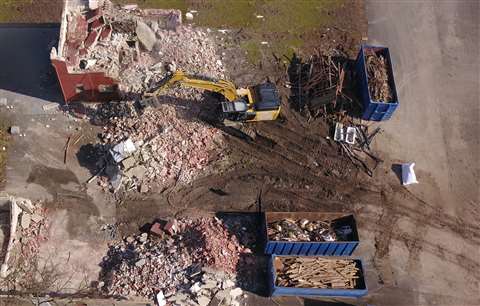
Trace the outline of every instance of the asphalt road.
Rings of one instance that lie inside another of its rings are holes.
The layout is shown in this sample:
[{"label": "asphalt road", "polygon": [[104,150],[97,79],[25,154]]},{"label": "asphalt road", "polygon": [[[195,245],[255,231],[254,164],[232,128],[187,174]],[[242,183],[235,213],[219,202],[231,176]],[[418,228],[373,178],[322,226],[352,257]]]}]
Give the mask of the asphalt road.
[{"label": "asphalt road", "polygon": [[368,1],[367,10],[369,23],[368,30],[369,42],[383,44],[391,49],[395,70],[396,83],[400,101],[400,106],[392,120],[382,126],[386,132],[382,140],[378,142],[378,148],[388,154],[397,161],[416,162],[420,186],[414,186],[413,191],[425,197],[426,201],[435,201],[444,209],[453,214],[462,214],[466,203],[479,203],[479,138],[478,131],[480,127],[479,114],[479,21],[480,1]]},{"label": "asphalt road", "polygon": [[[480,1],[367,1],[368,33],[369,43],[385,45],[390,48],[395,71],[395,79],[400,102],[400,106],[390,121],[381,124],[385,131],[376,141],[376,149],[388,156],[387,163],[415,162],[419,184],[407,187],[410,191],[446,217],[457,220],[459,230],[469,224],[477,228],[480,220],[479,195],[479,106],[479,33],[479,21]],[[455,233],[426,227],[422,229],[425,243],[414,246],[419,264],[408,273],[400,268],[403,255],[392,253],[396,250],[394,245],[390,245],[390,256],[396,257],[392,266],[396,273],[393,291],[400,287],[398,293],[390,292],[390,298],[379,298],[384,305],[396,304],[401,305],[478,305],[480,298],[478,271],[472,273],[467,266],[460,267],[467,259],[471,259],[472,269],[479,264],[480,246],[475,237],[460,237]],[[407,274],[411,277],[408,282],[401,282],[402,274]],[[408,301],[401,299],[406,296],[414,297]],[[429,255],[424,252],[427,248],[432,248]],[[403,223],[403,227],[408,228],[413,226]],[[432,249],[437,248],[442,252],[437,252]],[[409,250],[413,247],[406,244]],[[446,260],[451,256],[454,260]]]}]

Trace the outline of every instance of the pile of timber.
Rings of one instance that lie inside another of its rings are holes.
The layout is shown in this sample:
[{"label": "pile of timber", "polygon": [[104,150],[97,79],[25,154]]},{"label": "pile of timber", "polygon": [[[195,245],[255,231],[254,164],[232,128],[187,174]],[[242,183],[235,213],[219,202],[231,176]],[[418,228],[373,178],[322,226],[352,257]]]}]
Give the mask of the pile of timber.
[{"label": "pile of timber", "polygon": [[390,87],[390,82],[388,74],[388,64],[386,58],[381,55],[376,54],[373,50],[366,50],[366,61],[368,77],[368,86],[371,98],[375,101],[388,103],[393,101],[393,96],[392,91]]},{"label": "pile of timber", "polygon": [[276,257],[275,265],[277,272],[276,286],[285,287],[312,288],[347,289],[354,289],[357,285],[357,279],[360,278],[360,272],[354,260],[344,259],[311,258],[305,257]]},{"label": "pile of timber", "polygon": [[298,111],[307,109],[313,112],[323,110],[328,105],[335,107],[337,99],[341,92],[345,75],[343,64],[346,58],[325,55],[318,52],[303,62],[301,59],[292,60],[289,71],[289,85],[291,86],[292,102]]}]

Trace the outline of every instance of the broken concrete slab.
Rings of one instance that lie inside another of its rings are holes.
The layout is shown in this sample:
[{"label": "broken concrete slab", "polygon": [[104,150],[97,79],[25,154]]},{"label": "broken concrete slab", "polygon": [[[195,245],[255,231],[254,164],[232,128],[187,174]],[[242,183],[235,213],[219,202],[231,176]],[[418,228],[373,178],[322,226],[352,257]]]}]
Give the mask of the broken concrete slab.
[{"label": "broken concrete slab", "polygon": [[241,295],[242,295],[243,291],[241,288],[236,288],[230,291],[230,296],[233,298],[235,298]]},{"label": "broken concrete slab", "polygon": [[139,260],[135,263],[136,268],[137,267],[141,267],[145,265],[146,263],[146,259],[143,258]]},{"label": "broken concrete slab", "polygon": [[44,105],[43,104],[42,108],[44,111],[55,110],[53,109],[58,109],[59,105],[58,103],[49,103]]},{"label": "broken concrete slab", "polygon": [[140,180],[142,180],[144,177],[146,173],[147,169],[143,166],[140,165],[130,169],[124,173],[131,178],[133,176]]},{"label": "broken concrete slab", "polygon": [[27,213],[23,212],[21,216],[21,227],[24,229],[30,228],[29,227],[31,223],[31,215]]},{"label": "broken concrete slab", "polygon": [[146,50],[151,51],[156,41],[156,36],[154,32],[148,25],[141,21],[137,21],[136,32],[139,41]]},{"label": "broken concrete slab", "polygon": [[123,169],[127,170],[131,168],[135,165],[136,161],[134,157],[131,156],[123,160],[122,163]]},{"label": "broken concrete slab", "polygon": [[38,214],[35,214],[31,215],[31,220],[36,223],[37,223],[43,220],[44,217]]},{"label": "broken concrete slab", "polygon": [[210,303],[211,299],[208,297],[204,296],[200,296],[197,300],[197,301],[199,305],[200,306],[208,306]]},{"label": "broken concrete slab", "polygon": [[32,200],[17,197],[17,198],[14,199],[15,204],[19,206],[22,210],[29,213],[29,214],[33,214],[35,208],[31,201]]}]

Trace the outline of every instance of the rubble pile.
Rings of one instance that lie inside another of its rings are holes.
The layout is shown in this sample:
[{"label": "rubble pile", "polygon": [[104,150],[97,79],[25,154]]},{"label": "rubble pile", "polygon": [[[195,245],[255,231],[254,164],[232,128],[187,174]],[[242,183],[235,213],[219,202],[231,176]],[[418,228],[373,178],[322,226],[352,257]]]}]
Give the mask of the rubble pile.
[{"label": "rubble pile", "polygon": [[375,101],[380,102],[388,103],[393,101],[393,96],[388,73],[388,64],[385,57],[376,53],[369,49],[366,53],[366,62],[368,78],[368,86],[371,98]]},{"label": "rubble pile", "polygon": [[184,306],[190,305],[195,306],[206,306],[211,304],[221,306],[240,306],[239,300],[243,293],[242,289],[235,286],[235,278],[227,274],[209,269],[204,269],[200,280],[194,283],[189,289],[180,291],[176,294],[168,298],[167,301],[173,305]]},{"label": "rubble pile", "polygon": [[127,103],[126,107],[128,115],[111,118],[104,128],[103,132],[100,136],[104,144],[114,145],[129,138],[135,145],[135,152],[129,156],[124,156],[120,164],[125,178],[124,183],[127,189],[136,188],[140,191],[147,191],[154,185],[167,186],[173,182],[188,183],[206,170],[213,156],[221,157],[220,149],[222,144],[222,138],[219,130],[211,127],[202,122],[189,120],[179,116],[174,106],[168,105],[164,107],[154,109],[148,108],[141,114],[135,113],[132,103]]},{"label": "rubble pile", "polygon": [[[160,292],[168,299],[182,305],[179,301],[183,300],[182,295],[188,300],[197,299],[200,305],[200,298],[204,301],[213,299],[216,292],[226,290],[233,287],[235,283],[232,275],[238,268],[241,254],[251,252],[240,245],[235,237],[229,234],[227,229],[217,218],[203,218],[196,220],[183,219],[177,220],[171,220],[163,224],[157,222],[153,224],[149,234],[145,233],[135,236],[128,237],[118,244],[111,247],[102,264],[102,279],[106,285],[102,288],[108,295],[119,296],[137,296],[152,298]],[[216,277],[204,276],[207,268],[216,273],[221,273],[222,277]],[[230,291],[225,291],[223,298],[233,298],[237,296]]]},{"label": "rubble pile", "polygon": [[214,78],[224,77],[224,69],[221,60],[216,53],[216,46],[213,37],[206,31],[181,24],[181,12],[177,10],[143,10],[126,6],[113,5],[106,0],[99,8],[92,10],[86,10],[81,7],[69,10],[67,18],[67,42],[65,51],[67,60],[73,71],[90,71],[95,72],[102,71],[120,83],[120,91],[127,97],[137,97],[150,89],[151,86],[166,76],[165,66],[173,62],[176,67],[192,74],[199,74]]},{"label": "rubble pile", "polygon": [[276,282],[277,286],[288,287],[313,288],[351,289],[356,288],[360,271],[354,260],[344,259],[336,259],[297,257],[285,257],[281,258],[277,257],[275,260],[275,265],[277,272],[277,277]]},{"label": "rubble pile", "polygon": [[31,214],[24,210],[20,216],[20,232],[18,235],[20,238],[21,256],[25,258],[30,258],[35,257],[38,253],[41,243],[47,240],[46,230],[48,230],[48,226],[47,221],[45,217],[46,214],[45,209],[39,206],[35,206],[35,210]]},{"label": "rubble pile", "polygon": [[267,227],[267,234],[270,240],[285,241],[330,241],[347,240],[348,235],[353,231],[350,226],[343,226],[339,228],[335,228],[331,221],[311,221],[307,219],[295,220],[286,218],[281,220],[270,222]]},{"label": "rubble pile", "polygon": [[241,245],[236,237],[229,233],[221,221],[217,218],[203,218],[189,224],[186,234],[186,240],[192,247],[193,256],[199,258],[205,265],[227,272],[235,272],[240,262],[240,258],[237,254],[252,254],[251,250]]},{"label": "rubble pile", "polygon": [[46,211],[39,203],[34,203],[30,200],[25,198],[15,197],[0,193],[0,239],[5,248],[2,254],[2,265],[0,273],[1,279],[0,288],[7,291],[13,288],[16,290],[24,290],[33,284],[38,281],[38,276],[37,258],[41,243],[47,239],[46,232],[47,228]]}]

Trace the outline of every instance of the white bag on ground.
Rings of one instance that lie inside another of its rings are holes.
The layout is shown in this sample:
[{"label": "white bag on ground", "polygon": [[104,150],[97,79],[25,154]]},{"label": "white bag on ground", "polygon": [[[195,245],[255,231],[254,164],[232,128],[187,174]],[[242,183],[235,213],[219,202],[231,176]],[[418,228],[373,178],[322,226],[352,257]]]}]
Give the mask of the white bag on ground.
[{"label": "white bag on ground", "polygon": [[405,185],[414,184],[418,183],[414,170],[415,163],[406,163],[402,164],[402,184]]}]

